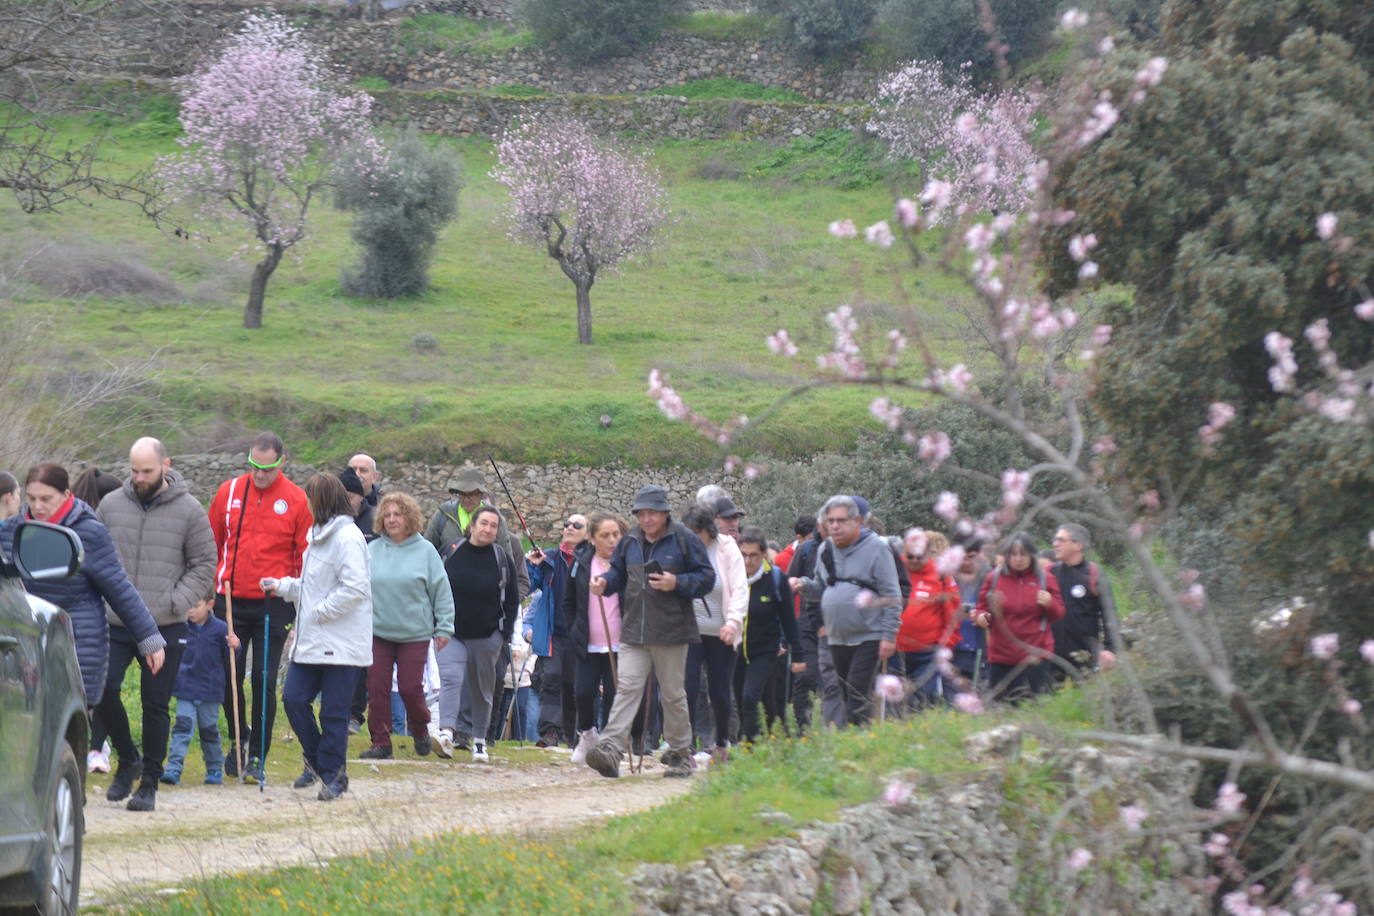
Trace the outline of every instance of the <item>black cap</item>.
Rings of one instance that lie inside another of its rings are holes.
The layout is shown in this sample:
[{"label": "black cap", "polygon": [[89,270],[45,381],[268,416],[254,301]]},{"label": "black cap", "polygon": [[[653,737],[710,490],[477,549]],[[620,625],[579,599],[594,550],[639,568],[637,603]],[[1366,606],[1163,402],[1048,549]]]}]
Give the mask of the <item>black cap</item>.
[{"label": "black cap", "polygon": [[361,496],[365,496],[366,492],[362,482],[353,468],[349,467],[337,475],[344,488],[348,492]]},{"label": "black cap", "polygon": [[746,514],[736,506],[730,497],[725,496],[718,499],[715,505],[715,517],[735,518],[742,517]]}]

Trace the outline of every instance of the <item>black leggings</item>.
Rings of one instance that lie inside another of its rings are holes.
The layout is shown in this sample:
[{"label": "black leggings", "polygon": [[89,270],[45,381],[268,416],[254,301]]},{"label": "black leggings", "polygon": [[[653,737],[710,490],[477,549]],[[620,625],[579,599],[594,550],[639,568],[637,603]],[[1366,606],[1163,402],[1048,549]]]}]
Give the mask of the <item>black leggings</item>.
[{"label": "black leggings", "polygon": [[746,662],[741,658],[735,668],[735,688],[739,706],[741,741],[754,741],[759,733],[758,708],[762,703],[767,719],[767,725],[771,729],[776,721],[783,717],[785,704],[786,655],[769,654]]},{"label": "black leggings", "polygon": [[158,628],[166,642],[164,662],[157,675],[152,674],[138,652],[137,643],[123,626],[110,627],[110,661],[105,690],[96,709],[96,719],[108,735],[122,765],[140,759],[132,737],[129,720],[121,699],[121,688],[126,671],[131,662],[137,662],[140,669],[140,698],[142,710],[142,741],[143,781],[155,786],[162,773],[170,732],[170,702],[187,632],[186,624],[180,623]]},{"label": "black leggings", "polygon": [[[577,659],[574,668],[576,715],[576,728],[579,733],[595,727],[602,728],[615,699],[616,687],[611,671],[611,653],[589,653]],[[601,698],[601,716],[596,716],[598,692]]]},{"label": "black leggings", "polygon": [[694,736],[696,732],[696,719],[702,668],[704,662],[707,678],[707,691],[714,719],[715,735],[715,746],[722,747],[727,745],[732,708],[733,674],[736,657],[736,650],[715,636],[702,636],[700,643],[691,645],[686,659],[685,683]]}]

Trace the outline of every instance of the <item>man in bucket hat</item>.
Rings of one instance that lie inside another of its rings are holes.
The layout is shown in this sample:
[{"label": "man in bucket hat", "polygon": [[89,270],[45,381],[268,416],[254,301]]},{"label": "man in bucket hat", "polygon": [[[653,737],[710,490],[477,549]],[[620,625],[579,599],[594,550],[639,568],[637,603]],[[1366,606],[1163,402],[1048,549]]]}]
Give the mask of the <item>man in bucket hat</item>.
[{"label": "man in bucket hat", "polygon": [[621,626],[617,694],[600,741],[587,755],[587,764],[607,778],[619,776],[619,763],[627,750],[631,726],[649,677],[656,674],[660,686],[665,736],[670,746],[663,758],[667,777],[690,776],[692,735],[683,677],[689,643],[700,641],[691,602],[710,593],[715,583],[715,573],[703,542],[672,518],[666,491],[660,486],[644,486],[637,493],[631,509],[637,523],[617,546],[605,575],[590,580],[592,595],[620,594]]}]

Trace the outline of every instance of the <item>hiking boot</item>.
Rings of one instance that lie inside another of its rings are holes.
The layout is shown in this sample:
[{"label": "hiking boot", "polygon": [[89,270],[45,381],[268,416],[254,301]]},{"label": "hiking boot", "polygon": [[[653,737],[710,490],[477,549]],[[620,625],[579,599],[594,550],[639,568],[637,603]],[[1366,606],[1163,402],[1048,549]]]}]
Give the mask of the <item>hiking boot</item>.
[{"label": "hiking boot", "polygon": [[141,759],[129,761],[120,760],[117,766],[115,775],[106,793],[107,800],[114,802],[122,801],[128,797],[133,789],[133,785],[142,775],[143,765]]},{"label": "hiking boot", "polygon": [[662,761],[665,766],[664,778],[686,778],[690,777],[693,767],[692,761],[690,756],[671,751],[663,755]]},{"label": "hiking boot", "polygon": [[156,782],[146,781],[141,782],[137,790],[129,800],[125,808],[130,811],[149,812],[155,811],[156,795]]},{"label": "hiking boot", "polygon": [[594,746],[586,754],[586,764],[604,777],[611,778],[618,778],[620,774],[619,767],[621,754],[612,744],[604,742]]},{"label": "hiking boot", "polygon": [[466,751],[470,749],[472,739],[470,735],[460,733],[455,736],[454,741],[454,749],[458,751]]},{"label": "hiking boot", "polygon": [[264,764],[258,758],[254,757],[249,759],[244,771],[244,776],[248,781],[259,784],[265,784],[266,778]]},{"label": "hiking boot", "polygon": [[541,734],[541,735],[535,746],[539,748],[557,747],[560,743],[560,737],[557,732],[550,730]]},{"label": "hiking boot", "polygon": [[360,759],[393,759],[393,751],[391,747],[387,746],[372,746],[358,754]]},{"label": "hiking boot", "polygon": [[594,727],[578,733],[578,741],[573,751],[571,759],[574,765],[580,765],[586,762],[587,753],[599,742],[599,734],[597,729]]},{"label": "hiking boot", "polygon": [[223,781],[223,772],[220,770],[208,770],[204,778],[204,785],[222,785]]},{"label": "hiking boot", "polygon": [[316,774],[307,768],[296,779],[293,783],[293,788],[299,789],[311,787],[317,780]]},{"label": "hiking boot", "polygon": [[347,780],[337,780],[332,783],[322,783],[317,795],[317,799],[321,801],[331,801],[340,797],[347,789]]},{"label": "hiking boot", "polygon": [[430,754],[432,749],[433,743],[429,735],[426,731],[421,731],[416,734],[413,741],[415,754],[422,757]]},{"label": "hiking boot", "polygon": [[89,752],[87,764],[89,773],[106,773],[110,772],[110,764],[108,755],[101,750],[96,749]]},{"label": "hiking boot", "polygon": [[181,773],[180,770],[175,770],[167,769],[159,778],[159,782],[168,785],[174,786],[179,785]]},{"label": "hiking boot", "polygon": [[224,774],[232,778],[238,777],[239,773],[239,757],[237,748],[231,744],[226,754],[224,764]]},{"label": "hiking boot", "polygon": [[710,750],[710,765],[725,764],[728,760],[728,747],[717,745]]},{"label": "hiking boot", "polygon": [[363,725],[363,723],[356,719],[350,718],[348,725],[348,735],[355,735],[360,733]]},{"label": "hiking boot", "polygon": [[434,751],[437,756],[442,759],[451,759],[453,754],[454,747],[453,734],[451,730],[447,729],[440,729],[434,744]]},{"label": "hiking boot", "polygon": [[479,762],[489,762],[489,756],[486,749],[485,742],[481,741],[474,741],[472,745],[472,760],[474,763]]}]

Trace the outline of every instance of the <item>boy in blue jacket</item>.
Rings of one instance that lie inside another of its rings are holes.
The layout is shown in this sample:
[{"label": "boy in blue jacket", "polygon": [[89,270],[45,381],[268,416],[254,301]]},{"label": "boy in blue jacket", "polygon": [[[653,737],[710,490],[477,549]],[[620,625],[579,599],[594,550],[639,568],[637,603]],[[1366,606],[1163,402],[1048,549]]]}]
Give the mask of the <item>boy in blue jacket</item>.
[{"label": "boy in blue jacket", "polygon": [[187,634],[173,693],[177,700],[177,717],[172,733],[169,760],[160,781],[170,785],[178,785],[193,731],[198,730],[206,769],[205,784],[222,785],[224,760],[218,725],[223,698],[229,649],[238,647],[239,639],[228,632],[226,623],[212,614],[213,598],[207,597],[189,610]]}]

